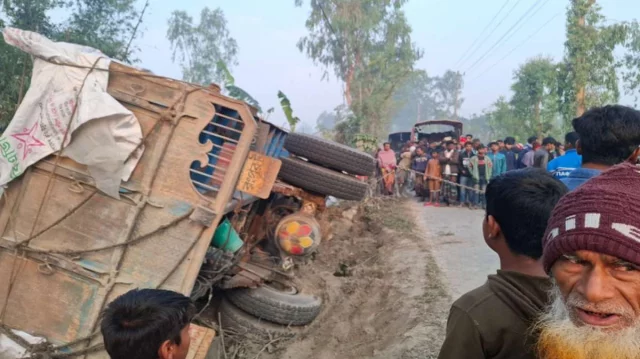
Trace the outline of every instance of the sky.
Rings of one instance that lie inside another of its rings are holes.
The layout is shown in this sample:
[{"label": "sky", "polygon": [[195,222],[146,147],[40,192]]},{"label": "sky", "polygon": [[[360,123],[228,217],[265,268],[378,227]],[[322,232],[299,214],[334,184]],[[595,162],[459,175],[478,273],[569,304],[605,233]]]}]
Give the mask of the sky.
[{"label": "sky", "polygon": [[[483,113],[500,95],[509,96],[514,70],[528,59],[541,55],[560,60],[564,52],[566,8],[570,0],[409,0],[404,9],[413,31],[412,39],[424,52],[424,57],[416,64],[416,68],[426,70],[430,76],[440,75],[450,68],[465,73],[461,115],[466,116]],[[225,14],[231,35],[237,40],[239,48],[238,65],[231,69],[238,86],[244,89],[260,102],[262,109],[276,108],[269,120],[278,125],[284,125],[286,121],[278,102],[277,93],[280,89],[290,98],[294,112],[303,122],[302,129],[308,132],[314,128],[317,117],[324,111],[330,111],[343,102],[342,85],[329,70],[329,77],[324,79],[325,69],[308,58],[295,46],[299,39],[307,34],[305,22],[309,13],[308,1],[301,7],[294,7],[294,0],[152,0],[145,16],[143,36],[135,41],[139,47],[140,65],[160,75],[177,78],[182,77],[179,65],[172,62],[170,45],[166,38],[167,20],[173,10],[185,10],[197,20],[202,7],[221,8]],[[609,21],[627,21],[640,14],[640,0],[597,0]],[[503,11],[486,31],[482,32],[502,7]],[[632,99],[625,97],[620,102],[630,104]],[[514,31],[497,42],[512,27]]]}]

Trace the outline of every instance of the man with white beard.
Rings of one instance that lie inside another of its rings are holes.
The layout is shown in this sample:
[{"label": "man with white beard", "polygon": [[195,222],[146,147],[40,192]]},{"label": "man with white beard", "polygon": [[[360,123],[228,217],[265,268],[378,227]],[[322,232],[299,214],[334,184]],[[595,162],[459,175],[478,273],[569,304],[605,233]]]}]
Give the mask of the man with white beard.
[{"label": "man with white beard", "polygon": [[640,359],[640,192],[640,167],[630,163],[625,163],[613,167],[563,197],[555,208],[549,221],[543,243],[544,253],[543,257],[545,269],[553,278],[552,304],[536,326],[535,331],[538,336],[538,354],[540,359]]}]

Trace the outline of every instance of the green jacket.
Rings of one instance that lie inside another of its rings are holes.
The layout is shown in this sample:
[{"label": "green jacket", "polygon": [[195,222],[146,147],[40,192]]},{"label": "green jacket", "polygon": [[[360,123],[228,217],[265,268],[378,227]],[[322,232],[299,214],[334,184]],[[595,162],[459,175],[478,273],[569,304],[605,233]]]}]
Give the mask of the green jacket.
[{"label": "green jacket", "polygon": [[[474,155],[469,161],[468,167],[472,175],[472,177],[475,181],[479,181],[480,177],[479,178],[478,161],[478,157]],[[485,164],[486,168],[485,173],[485,179],[487,183],[490,180],[492,175],[492,170],[493,164],[490,158],[486,154],[484,158],[485,160]]]}]

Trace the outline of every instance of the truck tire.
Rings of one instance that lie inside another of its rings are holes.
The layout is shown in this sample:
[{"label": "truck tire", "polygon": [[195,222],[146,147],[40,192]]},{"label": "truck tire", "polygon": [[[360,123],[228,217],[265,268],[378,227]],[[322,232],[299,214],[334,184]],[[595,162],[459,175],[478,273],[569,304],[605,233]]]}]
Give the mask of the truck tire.
[{"label": "truck tire", "polygon": [[228,291],[226,293],[227,299],[233,304],[244,311],[264,320],[284,325],[302,326],[311,323],[319,314],[323,303],[319,297],[301,294],[296,291],[286,292],[279,290],[268,285],[264,285],[255,289],[249,288],[245,288]]},{"label": "truck tire", "polygon": [[324,195],[331,196],[345,200],[351,200],[358,201],[363,199],[366,195],[368,186],[367,183],[360,181],[354,177],[349,176],[308,162],[297,158],[280,158],[282,165],[279,175],[284,181],[306,190]]},{"label": "truck tire", "polygon": [[302,328],[296,327],[289,327],[268,322],[255,317],[241,310],[226,299],[222,299],[219,309],[221,324],[221,329],[244,336],[251,335],[255,335],[263,339],[268,339],[276,335],[294,336],[298,334],[302,333]]},{"label": "truck tire", "polygon": [[343,171],[354,175],[371,176],[375,170],[376,166],[375,159],[368,154],[344,145],[315,136],[305,134],[291,133],[286,136],[284,147],[293,154],[308,159],[310,162],[319,164],[339,171]]}]

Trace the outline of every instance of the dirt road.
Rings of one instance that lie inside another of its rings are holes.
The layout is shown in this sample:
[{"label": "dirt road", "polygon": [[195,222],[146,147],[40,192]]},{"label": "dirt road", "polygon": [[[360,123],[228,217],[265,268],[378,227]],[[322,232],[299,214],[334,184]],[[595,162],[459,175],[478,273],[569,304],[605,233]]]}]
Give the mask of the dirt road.
[{"label": "dirt road", "polygon": [[494,272],[497,265],[497,258],[484,244],[481,234],[482,212],[455,208],[426,208],[414,201],[375,200],[360,208],[356,216],[347,214],[344,208],[334,208],[330,219],[334,232],[334,239],[323,243],[313,262],[301,267],[299,274],[309,286],[309,290],[324,297],[323,313],[308,327],[307,332],[290,341],[282,341],[275,345],[260,344],[252,348],[263,349],[257,356],[254,349],[232,358],[291,359],[305,358],[322,359],[390,358],[407,359],[423,359],[436,358],[444,336],[448,311],[453,299],[484,282],[487,274]]},{"label": "dirt road", "polygon": [[436,261],[437,265],[443,274],[444,282],[451,297],[455,300],[468,291],[481,285],[486,281],[487,275],[495,272],[499,265],[498,256],[486,246],[482,234],[482,223],[484,216],[484,210],[471,210],[464,208],[446,208],[422,207],[417,203],[411,202],[412,207],[416,208],[417,218],[417,223],[422,233],[422,238],[429,244],[432,254]]}]

